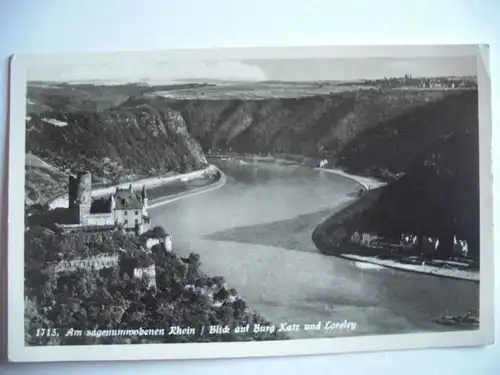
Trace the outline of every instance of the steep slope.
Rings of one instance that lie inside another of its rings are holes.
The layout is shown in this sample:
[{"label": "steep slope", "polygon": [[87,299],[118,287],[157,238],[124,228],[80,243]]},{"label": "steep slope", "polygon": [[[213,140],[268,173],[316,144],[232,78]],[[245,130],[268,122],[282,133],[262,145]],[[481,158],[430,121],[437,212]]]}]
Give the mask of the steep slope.
[{"label": "steep slope", "polygon": [[67,191],[68,185],[68,175],[62,172],[33,155],[31,154],[27,154],[25,164],[25,205],[31,205],[37,203],[44,204],[48,203],[50,199],[59,194],[62,194]]},{"label": "steep slope", "polygon": [[171,108],[179,111],[185,119],[190,132],[199,141],[205,151],[212,150],[231,150],[235,152],[297,154],[318,157],[333,156],[342,150],[344,146],[361,132],[388,121],[413,108],[437,101],[451,94],[447,91],[395,90],[384,92],[371,89],[347,90],[327,95],[308,96],[293,98],[237,99],[205,100],[201,99],[183,100],[161,97],[132,98],[128,103],[134,104],[147,102],[157,108]]},{"label": "steep slope", "polygon": [[[170,171],[184,172],[201,168],[207,162],[198,143],[189,134],[182,116],[173,110],[158,111],[148,106],[138,106],[100,112],[75,112],[71,113],[61,112],[46,113],[41,116],[34,115],[28,120],[26,138],[27,151],[39,157],[65,172],[77,169],[86,169],[92,172],[96,182],[103,183],[111,183],[148,176],[163,174]],[[62,122],[47,121],[47,119],[56,119]]]},{"label": "steep slope", "polygon": [[405,172],[414,159],[421,156],[421,152],[428,149],[438,138],[470,128],[478,128],[478,102],[477,91],[465,91],[458,94],[446,97],[441,100],[422,106],[417,107],[377,126],[364,131],[348,142],[341,152],[337,156],[338,161],[337,165],[354,174],[373,174],[385,169],[392,173]]},{"label": "steep slope", "polygon": [[387,188],[375,205],[365,216],[366,223],[372,228],[388,236],[396,236],[400,233],[409,232],[439,238],[441,246],[437,249],[440,256],[452,256],[454,235],[467,241],[470,255],[477,260],[479,256],[479,144],[477,127],[472,123],[468,128],[459,130],[434,142],[422,156],[418,162],[413,163],[404,177]]},{"label": "steep slope", "polygon": [[[223,277],[206,275],[198,254],[192,253],[187,259],[181,258],[173,252],[165,251],[160,244],[154,245],[149,253],[144,251],[148,238],[154,238],[155,233],[166,233],[160,226],[140,237],[129,236],[118,231],[86,233],[82,232],[63,236],[41,227],[32,227],[25,235],[25,276],[24,280],[25,302],[25,343],[30,346],[51,345],[85,345],[240,341],[288,339],[285,333],[265,332],[254,334],[251,329],[247,334],[235,333],[234,329],[241,326],[259,324],[268,325],[272,324],[256,312],[251,310],[246,301],[239,297],[236,290],[227,285]],[[61,269],[55,275],[53,267],[75,260],[90,259],[102,256],[115,256],[117,264],[101,269]],[[153,266],[155,273],[155,289],[148,288],[148,280],[134,277],[134,269]],[[200,327],[210,325],[230,325],[231,334],[215,335]],[[35,334],[42,324],[55,327],[60,333],[57,338]],[[175,326],[196,328],[196,333],[171,335],[168,329]],[[65,334],[74,330],[82,330],[82,335]],[[143,335],[134,333],[133,330],[145,330]],[[151,329],[157,333],[145,335]]]},{"label": "steep slope", "polygon": [[[479,189],[479,152],[477,120],[469,123],[445,136],[434,140],[408,167],[405,175],[385,188],[368,194],[351,207],[333,216],[318,227],[313,235],[313,239],[321,251],[331,254],[346,252],[343,245],[355,231],[376,233],[384,238],[398,240],[402,233],[410,233],[439,239],[439,245],[433,256],[445,259],[453,255],[453,237],[467,241],[470,257],[477,262],[479,258],[480,230]],[[373,255],[373,250],[360,250],[362,254]]]}]

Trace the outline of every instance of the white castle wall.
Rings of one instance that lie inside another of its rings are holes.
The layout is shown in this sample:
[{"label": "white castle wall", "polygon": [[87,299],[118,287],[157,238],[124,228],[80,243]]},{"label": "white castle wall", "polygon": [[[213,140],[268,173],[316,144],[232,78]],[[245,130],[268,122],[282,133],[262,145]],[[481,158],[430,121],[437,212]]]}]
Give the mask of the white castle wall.
[{"label": "white castle wall", "polygon": [[118,255],[105,255],[103,256],[98,256],[89,258],[81,259],[76,259],[68,261],[62,261],[53,265],[52,270],[56,273],[66,271],[74,271],[80,268],[87,269],[101,269],[111,267],[118,266],[119,260]]}]

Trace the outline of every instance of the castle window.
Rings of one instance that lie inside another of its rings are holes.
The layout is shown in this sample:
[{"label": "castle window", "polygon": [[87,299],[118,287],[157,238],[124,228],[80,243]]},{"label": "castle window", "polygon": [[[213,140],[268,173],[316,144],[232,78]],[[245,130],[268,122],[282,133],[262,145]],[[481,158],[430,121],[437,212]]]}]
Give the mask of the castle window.
[{"label": "castle window", "polygon": [[124,211],[124,215],[128,215],[128,211]]},{"label": "castle window", "polygon": [[138,215],[139,212],[137,211],[135,211],[135,215]]},{"label": "castle window", "polygon": [[138,224],[139,222],[139,220],[137,219],[135,219],[135,223]]},{"label": "castle window", "polygon": [[128,224],[128,220],[124,220],[124,224]]}]

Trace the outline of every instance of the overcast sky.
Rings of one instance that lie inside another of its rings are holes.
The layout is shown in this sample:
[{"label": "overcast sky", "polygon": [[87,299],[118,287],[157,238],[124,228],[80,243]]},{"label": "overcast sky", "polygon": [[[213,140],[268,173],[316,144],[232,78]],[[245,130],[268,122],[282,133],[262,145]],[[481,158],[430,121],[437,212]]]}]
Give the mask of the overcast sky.
[{"label": "overcast sky", "polygon": [[168,83],[183,80],[195,81],[228,80],[259,81],[270,80],[293,81],[369,79],[396,76],[403,76],[407,73],[417,76],[459,76],[476,74],[476,57],[432,57],[399,59],[390,58],[308,59],[220,61],[143,61],[139,60],[116,62],[112,64],[106,63],[60,65],[56,64],[42,65],[34,63],[27,69],[28,80],[47,81],[123,81],[130,82],[142,80],[161,83]]}]

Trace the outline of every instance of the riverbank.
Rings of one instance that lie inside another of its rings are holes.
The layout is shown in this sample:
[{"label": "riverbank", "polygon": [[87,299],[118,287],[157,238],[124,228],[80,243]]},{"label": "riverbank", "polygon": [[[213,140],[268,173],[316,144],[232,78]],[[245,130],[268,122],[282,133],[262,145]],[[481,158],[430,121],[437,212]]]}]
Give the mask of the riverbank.
[{"label": "riverbank", "polygon": [[339,169],[333,168],[314,168],[317,170],[338,175],[344,177],[353,181],[357,183],[363,187],[367,191],[379,188],[387,185],[387,183],[374,178],[360,176],[349,174]]},{"label": "riverbank", "polygon": [[200,194],[209,192],[224,186],[227,181],[226,175],[216,167],[214,167],[218,173],[218,179],[209,185],[193,189],[189,191],[183,192],[152,200],[148,205],[149,209],[158,207],[162,205],[170,203],[178,200],[195,196]]},{"label": "riverbank", "polygon": [[[219,173],[220,177],[222,174],[215,165],[210,165],[204,169],[182,174],[178,174],[174,176],[162,177],[153,177],[119,184],[111,186],[92,189],[92,197],[98,197],[111,194],[115,192],[117,187],[126,187],[130,185],[135,189],[141,188],[145,185],[147,189],[156,188],[177,181],[188,181],[194,179],[201,178],[209,174],[215,174]],[[68,201],[69,197],[67,193],[54,199],[49,205],[50,209],[61,208],[68,207]],[[186,192],[182,192],[174,195],[178,199],[183,195],[191,193],[195,190],[199,192],[204,189],[209,188],[212,184]],[[165,198],[159,198],[151,202],[153,204],[159,205],[169,202],[160,202],[160,200]]]},{"label": "riverbank", "polygon": [[435,277],[409,272],[404,273],[384,267],[380,271],[356,268],[354,261],[334,256],[327,257],[319,252],[310,237],[317,225],[354,200],[358,186],[351,181],[308,168],[260,163],[240,163],[236,160],[223,162],[213,161],[228,178],[224,187],[209,193],[182,200],[150,211],[152,222],[166,228],[176,244],[173,250],[186,259],[193,252],[199,254],[204,271],[212,275],[223,275],[225,279],[254,310],[279,327],[279,322],[288,322],[300,325],[329,320],[358,322],[355,331],[303,331],[290,333],[292,339],[321,338],[354,335],[390,334],[438,331],[453,329],[439,325],[434,320],[444,312],[455,315],[477,310],[479,289],[477,283]]},{"label": "riverbank", "polygon": [[370,189],[362,196],[349,202],[340,210],[318,225],[313,233],[312,238],[317,248],[321,253],[350,260],[361,268],[365,268],[364,264],[370,264],[377,268],[388,268],[406,272],[411,272],[469,281],[477,283],[480,279],[480,271],[473,269],[467,269],[467,264],[459,265],[455,261],[435,260],[413,254],[404,255],[404,253],[396,252],[352,243],[348,240],[351,234],[359,230],[361,224],[360,217],[372,207],[378,199],[383,190],[383,186]]},{"label": "riverbank", "polygon": [[288,165],[296,165],[310,167],[316,170],[341,176],[359,184],[364,190],[372,190],[386,185],[387,183],[374,177],[367,177],[350,174],[338,168],[325,168],[315,167],[318,163],[319,160],[310,157],[294,156],[285,157],[250,155],[243,155],[224,153],[212,154],[208,156],[211,158],[226,160],[238,160],[254,162],[276,163]]},{"label": "riverbank", "polygon": [[435,266],[427,264],[424,260],[419,264],[407,264],[401,263],[395,260],[387,259],[380,259],[376,256],[372,257],[349,254],[340,254],[341,257],[358,262],[367,263],[388,268],[389,268],[411,272],[427,274],[443,277],[453,278],[463,280],[467,280],[477,282],[481,281],[479,272],[461,270],[452,268],[448,268],[446,262],[443,262],[442,266]]},{"label": "riverbank", "polygon": [[[342,170],[335,168],[324,168],[314,167],[315,159],[295,157],[288,159],[271,156],[261,156],[226,154],[217,154],[210,157],[226,160],[238,160],[252,162],[274,162],[279,164],[308,166],[321,172],[330,173],[346,178],[360,185],[368,194],[359,198],[353,198],[351,202],[344,203],[338,212],[317,226],[313,233],[313,241],[320,252],[327,255],[334,256],[350,260],[356,263],[370,264],[379,267],[384,267],[409,272],[414,272],[443,277],[479,282],[480,276],[479,272],[474,270],[463,270],[455,267],[453,262],[442,261],[440,265],[431,265],[429,261],[415,259],[411,259],[416,264],[409,264],[410,257],[400,257],[392,259],[380,259],[381,254],[377,254],[377,250],[362,247],[359,254],[342,251],[342,241],[335,241],[336,234],[340,237],[346,234],[346,228],[342,228],[342,223],[368,209],[378,199],[383,187],[387,185],[387,182],[374,178],[349,174]],[[325,238],[330,235],[324,229],[331,229],[335,228],[327,243],[318,240],[319,235]]]}]

